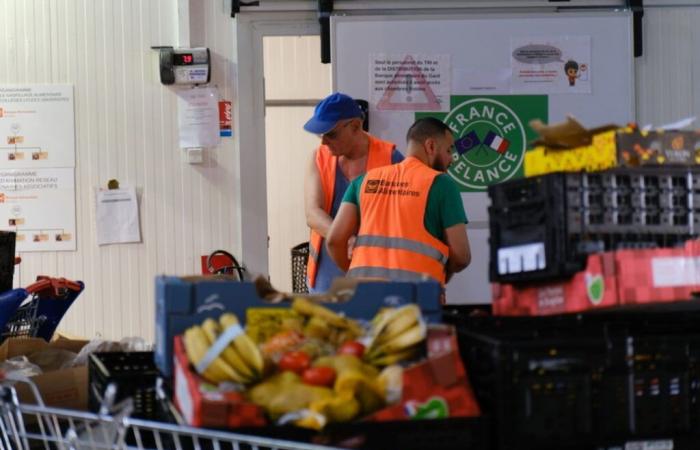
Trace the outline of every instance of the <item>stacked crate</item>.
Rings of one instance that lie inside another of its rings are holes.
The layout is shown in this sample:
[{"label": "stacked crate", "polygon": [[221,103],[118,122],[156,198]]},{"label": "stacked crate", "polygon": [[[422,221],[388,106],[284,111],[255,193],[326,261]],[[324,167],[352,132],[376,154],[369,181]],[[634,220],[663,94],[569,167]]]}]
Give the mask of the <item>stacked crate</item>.
[{"label": "stacked crate", "polygon": [[490,278],[492,282],[513,283],[549,280],[570,276],[584,268],[587,254],[629,248],[656,248],[677,246],[697,236],[700,229],[700,168],[684,168],[663,166],[656,168],[621,168],[595,173],[555,173],[489,186],[489,195],[493,206],[489,207],[490,229]]}]

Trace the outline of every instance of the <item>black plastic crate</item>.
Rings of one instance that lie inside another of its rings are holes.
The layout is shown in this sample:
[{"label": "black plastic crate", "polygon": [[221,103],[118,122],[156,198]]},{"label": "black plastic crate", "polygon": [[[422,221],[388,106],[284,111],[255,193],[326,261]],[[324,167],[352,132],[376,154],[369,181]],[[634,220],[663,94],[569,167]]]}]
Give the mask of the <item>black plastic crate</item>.
[{"label": "black plastic crate", "polygon": [[11,231],[0,231],[0,292],[4,292],[12,290],[15,262],[16,233]]},{"label": "black plastic crate", "polygon": [[593,392],[596,388],[595,382],[606,363],[606,340],[572,315],[559,319],[537,320],[533,318],[506,320],[491,318],[466,319],[458,326],[461,351],[476,395],[481,407],[494,421],[493,439],[498,441],[498,449],[544,448],[578,442],[592,438],[594,427],[592,409]]},{"label": "black plastic crate", "polygon": [[493,185],[488,190],[492,202],[489,209],[490,229],[490,258],[489,275],[492,282],[518,283],[566,278],[583,269],[588,253],[625,248],[652,248],[665,245],[676,246],[700,233],[700,195],[695,195],[700,177],[700,169],[694,168],[660,167],[656,168],[625,168],[596,173],[555,173]]},{"label": "black plastic crate", "polygon": [[158,419],[159,412],[156,395],[156,383],[159,373],[155,365],[153,352],[101,352],[90,354],[88,363],[89,385],[89,409],[94,412],[99,411],[101,403],[108,385],[113,383],[116,387],[115,404],[127,398],[132,398],[134,403],[134,417],[149,419]]}]

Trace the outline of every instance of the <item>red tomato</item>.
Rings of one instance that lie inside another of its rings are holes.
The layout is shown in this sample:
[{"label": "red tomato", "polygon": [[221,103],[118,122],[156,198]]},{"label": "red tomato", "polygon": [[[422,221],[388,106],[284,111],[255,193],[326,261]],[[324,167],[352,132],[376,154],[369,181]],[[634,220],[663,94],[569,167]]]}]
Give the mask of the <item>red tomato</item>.
[{"label": "red tomato", "polygon": [[294,351],[283,354],[278,365],[281,371],[285,371],[286,370],[294,372],[300,375],[307,369],[310,367],[311,357],[306,352],[300,351]]},{"label": "red tomato", "polygon": [[355,341],[348,341],[341,345],[337,352],[339,354],[344,354],[353,355],[361,359],[365,351],[365,347],[362,343]]},{"label": "red tomato", "polygon": [[336,376],[336,372],[333,368],[329,367],[320,366],[316,367],[310,368],[304,371],[302,376],[302,380],[307,384],[319,386],[332,386],[335,380]]}]

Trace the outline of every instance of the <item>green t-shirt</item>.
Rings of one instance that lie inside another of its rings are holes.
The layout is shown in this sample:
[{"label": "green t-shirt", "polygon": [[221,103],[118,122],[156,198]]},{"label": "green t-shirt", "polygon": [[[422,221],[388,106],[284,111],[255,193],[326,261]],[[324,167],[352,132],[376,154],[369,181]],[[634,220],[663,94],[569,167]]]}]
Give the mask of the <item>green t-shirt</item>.
[{"label": "green t-shirt", "polygon": [[[435,178],[428,194],[426,209],[424,217],[424,226],[429,233],[438,239],[444,242],[444,230],[457,224],[468,222],[460,194],[456,185],[447,174],[440,174]],[[342,201],[354,204],[359,208],[359,195],[365,175],[363,174],[352,181],[346,191]]]}]

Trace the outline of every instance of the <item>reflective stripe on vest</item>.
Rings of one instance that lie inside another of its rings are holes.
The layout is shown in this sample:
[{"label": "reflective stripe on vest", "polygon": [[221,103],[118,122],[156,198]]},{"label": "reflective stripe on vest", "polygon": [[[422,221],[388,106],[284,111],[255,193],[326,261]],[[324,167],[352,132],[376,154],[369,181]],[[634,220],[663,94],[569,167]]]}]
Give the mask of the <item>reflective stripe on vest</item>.
[{"label": "reflective stripe on vest", "polygon": [[433,258],[443,265],[447,263],[448,258],[435,248],[427,244],[414,240],[395,237],[374,236],[370,235],[358,236],[355,242],[355,248],[362,246],[390,248],[401,249],[407,250]]},{"label": "reflective stripe on vest", "polygon": [[[324,195],[324,211],[329,214],[332,208],[337,165],[338,158],[331,153],[327,146],[321,144],[316,153],[316,164],[319,174]],[[390,142],[380,140],[369,134],[367,134],[369,141],[369,151],[367,159],[366,170],[369,170],[391,164],[391,157],[395,145]],[[309,287],[315,287],[316,276],[318,269],[318,257],[321,252],[321,247],[323,244],[323,237],[312,228],[310,235],[309,246],[309,258],[307,264],[307,283]]]},{"label": "reflective stripe on vest", "polygon": [[349,270],[347,275],[353,277],[378,278],[387,279],[395,281],[412,282],[420,282],[434,279],[427,274],[398,269],[390,269],[379,267],[357,267]]},{"label": "reflective stripe on vest", "polygon": [[380,277],[395,280],[421,280],[427,276],[445,284],[445,265],[449,256],[449,247],[431,234],[425,229],[424,220],[428,194],[435,178],[440,172],[433,170],[414,157],[408,157],[402,163],[369,171],[364,178],[359,194],[360,226],[348,274],[354,276]]}]

